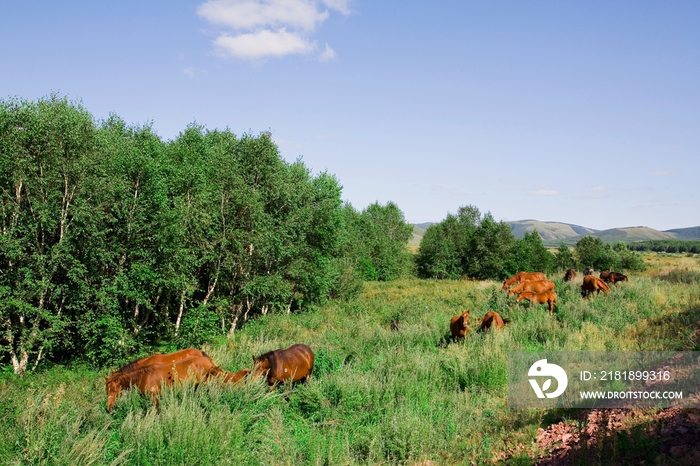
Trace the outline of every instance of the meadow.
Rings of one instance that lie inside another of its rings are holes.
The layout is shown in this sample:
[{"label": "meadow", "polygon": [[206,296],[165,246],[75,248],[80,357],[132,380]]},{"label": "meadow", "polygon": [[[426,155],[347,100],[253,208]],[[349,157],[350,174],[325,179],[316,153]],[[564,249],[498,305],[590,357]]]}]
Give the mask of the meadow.
[{"label": "meadow", "polygon": [[[209,343],[204,348],[223,369],[234,371],[251,366],[252,356],[296,343],[306,343],[317,353],[313,376],[306,385],[283,385],[272,391],[260,380],[250,380],[229,388],[211,382],[196,389],[189,383],[164,391],[158,412],[134,390],[121,396],[112,415],[105,410],[104,378],[110,371],[77,364],[65,367],[45,365],[18,378],[8,368],[0,377],[0,464],[7,465],[234,465],[485,464],[509,457],[509,464],[531,464],[540,452],[534,440],[538,428],[563,420],[580,421],[572,411],[514,410],[507,407],[507,355],[511,350],[699,350],[700,344],[695,334],[700,320],[700,261],[699,257],[647,254],[647,272],[630,275],[630,281],[613,287],[611,293],[583,300],[579,290],[580,281],[564,284],[560,273],[555,279],[559,300],[553,316],[548,316],[546,306],[536,306],[507,297],[495,281],[402,279],[390,282],[368,282],[358,299],[332,302],[301,313],[276,313],[254,318],[228,339]],[[450,317],[465,309],[471,310],[471,332],[464,343],[451,343],[448,338]],[[502,331],[476,332],[477,319],[491,309],[512,320]],[[589,457],[590,464],[604,464],[604,459]]]}]

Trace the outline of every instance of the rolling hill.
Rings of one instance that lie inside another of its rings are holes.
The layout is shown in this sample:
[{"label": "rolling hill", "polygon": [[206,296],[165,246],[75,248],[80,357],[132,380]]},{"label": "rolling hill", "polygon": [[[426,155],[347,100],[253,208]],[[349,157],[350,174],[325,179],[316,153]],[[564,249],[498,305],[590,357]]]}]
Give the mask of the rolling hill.
[{"label": "rolling hill", "polygon": [[525,233],[537,230],[543,240],[562,240],[568,238],[579,236],[592,235],[598,231],[596,230],[576,225],[558,222],[546,222],[529,219],[524,220],[508,222],[515,237],[520,238],[524,237]]},{"label": "rolling hill", "polygon": [[[650,240],[700,240],[700,226],[662,231],[644,226],[625,227],[602,230],[597,230],[577,225],[550,221],[540,221],[532,219],[507,222],[516,238],[523,238],[525,233],[537,230],[546,245],[555,246],[562,242],[568,245],[573,245],[585,236],[589,235],[599,237],[605,242],[615,243],[621,241],[626,243],[630,242]],[[414,229],[412,239],[408,242],[413,251],[417,249],[426,230],[433,223],[427,222],[413,225]]]},{"label": "rolling hill", "polygon": [[691,240],[700,239],[700,226],[695,227],[685,228],[666,230],[665,233],[672,233],[676,235],[676,239]]}]

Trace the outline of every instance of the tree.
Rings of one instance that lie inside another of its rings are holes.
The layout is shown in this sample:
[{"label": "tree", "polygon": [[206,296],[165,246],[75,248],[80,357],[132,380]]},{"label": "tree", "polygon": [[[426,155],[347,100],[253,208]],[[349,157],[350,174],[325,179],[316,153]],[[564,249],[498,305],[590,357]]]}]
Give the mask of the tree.
[{"label": "tree", "polygon": [[406,247],[413,230],[412,226],[405,221],[404,215],[395,203],[389,201],[384,207],[376,201],[359,213],[347,204],[344,211],[345,233],[344,256],[354,259],[354,264],[358,271],[365,280],[377,280],[386,281],[398,278],[407,267],[411,260],[411,256]]},{"label": "tree", "polygon": [[462,253],[466,251],[466,238],[467,232],[454,215],[448,214],[445,220],[428,228],[421,241],[416,259],[418,273],[420,277],[427,278],[446,279],[444,278],[455,279],[460,278],[464,270],[462,263],[463,259]]},{"label": "tree", "polygon": [[533,271],[548,273],[554,270],[556,258],[546,249],[538,232],[536,230],[531,232],[526,232],[524,238],[516,240],[511,256],[509,258],[507,271],[509,276],[522,271]]},{"label": "tree", "polygon": [[630,251],[624,243],[618,242],[614,247],[610,244],[604,244],[600,238],[588,236],[578,241],[575,247],[575,252],[578,263],[584,266],[593,266],[594,269],[601,270],[619,270],[623,269],[634,270],[644,270],[645,266],[641,256]]},{"label": "tree", "polygon": [[422,239],[416,260],[419,276],[427,278],[457,278],[465,276],[481,279],[492,278],[501,278],[505,273],[506,261],[512,250],[514,241],[510,227],[504,222],[496,222],[489,212],[483,218],[477,207],[470,205],[459,209],[457,215],[448,214],[445,220],[428,228]]},{"label": "tree", "polygon": [[84,270],[75,260],[72,240],[75,234],[74,222],[88,212],[86,181],[92,174],[98,150],[97,130],[91,115],[78,104],[53,95],[34,103],[16,99],[0,102],[0,211],[2,226],[0,237],[0,326],[4,350],[9,354],[15,373],[25,372],[31,356],[35,368],[41,358],[51,354],[56,347],[72,344],[66,328],[71,320],[70,312],[75,296],[70,282]]},{"label": "tree", "polygon": [[472,235],[469,250],[466,256],[466,275],[477,279],[498,278],[504,278],[507,260],[513,249],[515,241],[510,228],[505,222],[496,222],[490,213],[486,213],[479,222]]},{"label": "tree", "polygon": [[555,259],[556,267],[561,271],[566,270],[570,268],[575,268],[576,266],[573,254],[570,248],[561,241],[559,246],[555,255]]}]

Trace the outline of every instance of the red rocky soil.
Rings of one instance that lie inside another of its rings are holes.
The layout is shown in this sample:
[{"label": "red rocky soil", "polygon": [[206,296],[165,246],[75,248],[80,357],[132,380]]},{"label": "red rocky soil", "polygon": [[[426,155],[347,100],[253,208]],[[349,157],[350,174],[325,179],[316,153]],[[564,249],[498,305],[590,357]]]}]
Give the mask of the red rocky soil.
[{"label": "red rocky soil", "polygon": [[540,449],[546,452],[535,461],[535,465],[548,466],[559,466],[599,464],[670,465],[700,465],[700,413],[695,409],[671,408],[651,411],[626,409],[588,410],[583,412],[583,426],[580,430],[575,424],[562,422],[551,425],[546,429],[539,429],[536,441]]}]

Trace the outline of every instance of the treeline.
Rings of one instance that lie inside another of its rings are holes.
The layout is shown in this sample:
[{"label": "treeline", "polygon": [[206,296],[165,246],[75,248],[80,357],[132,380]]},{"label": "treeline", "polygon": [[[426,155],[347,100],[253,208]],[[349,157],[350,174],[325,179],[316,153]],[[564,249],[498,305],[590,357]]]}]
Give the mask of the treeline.
[{"label": "treeline", "polygon": [[98,365],[122,360],[156,344],[195,345],[232,332],[253,315],[300,310],[333,298],[352,299],[367,280],[392,280],[399,277],[500,279],[523,270],[552,273],[571,267],[638,271],[645,266],[640,256],[621,244],[612,246],[592,237],[582,238],[573,250],[562,244],[554,254],[545,247],[537,231],[515,240],[509,226],[472,206],[463,207],[426,231],[415,257],[405,248],[413,232],[396,203],[373,204],[360,211],[341,199],[342,187],[334,176],[325,172],[315,175],[299,159],[290,164],[281,158],[270,134],[236,136],[228,130],[214,132],[192,124],[173,140],[164,141],[148,126],[129,126],[115,114],[98,123],[79,103],[54,95],[34,102],[17,99],[0,101],[0,364],[12,363],[16,374],[36,367],[41,360],[64,361],[80,358]]},{"label": "treeline", "polygon": [[637,251],[675,253],[689,253],[696,254],[700,253],[700,241],[694,240],[646,240],[627,244],[630,250]]},{"label": "treeline", "polygon": [[210,131],[192,124],[173,141],[164,141],[148,126],[130,126],[114,115],[99,123],[80,104],[54,95],[34,102],[14,98],[0,103],[0,363],[11,362],[17,374],[36,366],[42,359],[63,360],[83,358],[99,364],[127,357],[143,347],[167,340],[193,346],[215,335],[231,333],[252,315],[274,311],[289,312],[335,297],[351,297],[359,291],[363,280],[390,280],[411,268],[405,248],[412,230],[395,204],[373,204],[361,212],[342,202],[339,180],[325,172],[314,176],[301,160],[289,164],[281,158],[269,134],[236,136],[229,131]]},{"label": "treeline", "polygon": [[631,251],[622,242],[615,245],[606,244],[598,237],[584,237],[575,246],[573,251],[562,243],[556,252],[552,253],[545,247],[539,234],[535,231],[526,233],[523,239],[515,239],[510,228],[505,222],[496,222],[490,213],[482,214],[476,206],[460,207],[457,214],[449,214],[443,221],[428,228],[423,236],[416,259],[418,276],[425,278],[458,278],[463,277],[500,280],[521,271],[537,271],[551,273],[569,268],[583,268],[590,265],[597,270],[643,270],[645,266],[641,256]]}]

